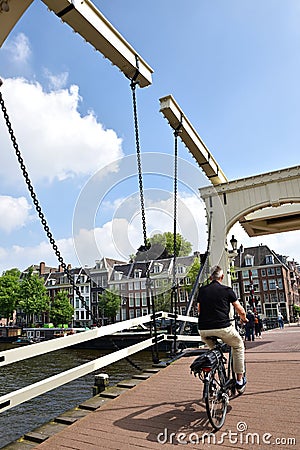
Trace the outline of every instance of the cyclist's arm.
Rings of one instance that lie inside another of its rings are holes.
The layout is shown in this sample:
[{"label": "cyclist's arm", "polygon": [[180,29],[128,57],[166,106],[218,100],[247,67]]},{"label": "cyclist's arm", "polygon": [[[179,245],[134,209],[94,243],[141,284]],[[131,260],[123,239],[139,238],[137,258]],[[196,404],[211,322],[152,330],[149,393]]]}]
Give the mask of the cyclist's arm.
[{"label": "cyclist's arm", "polygon": [[243,322],[248,322],[248,319],[246,317],[246,313],[244,308],[239,301],[240,300],[237,300],[231,304],[234,306],[235,310],[238,314]]}]

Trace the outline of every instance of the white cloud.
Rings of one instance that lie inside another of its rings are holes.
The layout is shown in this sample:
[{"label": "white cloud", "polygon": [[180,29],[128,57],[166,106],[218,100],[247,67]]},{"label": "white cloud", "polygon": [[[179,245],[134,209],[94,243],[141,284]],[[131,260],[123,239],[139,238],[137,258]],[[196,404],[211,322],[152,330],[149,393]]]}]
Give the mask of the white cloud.
[{"label": "white cloud", "polygon": [[8,51],[11,55],[11,57],[15,62],[20,63],[27,63],[29,58],[31,54],[30,43],[29,45],[29,40],[25,34],[23,33],[19,33],[15,38],[10,40],[6,43],[5,44],[3,48]]},{"label": "white cloud", "polygon": [[56,75],[51,73],[48,69],[44,69],[44,73],[49,82],[49,89],[58,90],[63,88],[66,86],[68,79],[68,72],[64,72]]},{"label": "white cloud", "polygon": [[[50,244],[44,241],[35,246],[29,247],[24,247],[15,245],[10,248],[0,247],[0,273],[14,267],[19,268],[21,271],[32,265],[37,264],[43,261],[49,266],[58,267],[59,263]],[[69,239],[62,239],[56,241],[58,247],[66,264],[78,267],[78,262],[75,255],[73,241],[70,237]]]},{"label": "white cloud", "polygon": [[[78,111],[80,99],[78,87],[72,86],[67,89],[46,93],[39,83],[31,83],[21,78],[5,80],[2,89],[10,119],[16,134],[20,149],[31,178],[35,182],[43,180],[52,181],[56,178],[62,180],[70,177],[93,174],[97,170],[122,157],[121,140],[112,129],[105,130],[92,113],[86,115],[82,117]],[[15,183],[20,177],[19,170],[13,157],[12,145],[1,120],[0,125],[0,138],[2,142],[2,149],[0,157],[0,175],[6,182]]]},{"label": "white cloud", "polygon": [[[137,196],[115,200],[114,204],[116,208],[113,218],[102,226],[91,229],[81,229],[74,238],[77,255],[81,265],[91,265],[95,260],[105,256],[127,261],[131,254],[135,254],[137,250],[143,243],[142,220]],[[177,233],[181,234],[187,241],[191,242],[193,251],[198,251],[205,252],[207,244],[207,238],[205,212],[203,205],[197,197],[186,195],[178,198]],[[165,200],[155,200],[149,198],[149,191],[145,199],[145,209],[147,236],[152,236],[153,234],[162,233],[169,231],[173,232],[173,201],[171,197]]]},{"label": "white cloud", "polygon": [[25,226],[32,218],[30,215],[31,205],[27,201],[25,197],[14,198],[9,196],[0,196],[0,215],[1,219],[0,224],[0,230],[9,233],[15,230]]}]

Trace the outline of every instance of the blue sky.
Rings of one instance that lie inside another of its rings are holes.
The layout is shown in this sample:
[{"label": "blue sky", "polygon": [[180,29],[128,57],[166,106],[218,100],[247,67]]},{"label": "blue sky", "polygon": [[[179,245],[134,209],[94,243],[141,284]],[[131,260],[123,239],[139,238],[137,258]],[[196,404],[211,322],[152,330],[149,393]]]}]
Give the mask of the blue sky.
[{"label": "blue sky", "polygon": [[[183,4],[177,0],[153,0],[150,5],[127,0],[94,0],[95,5],[154,70],[152,86],[137,90],[141,148],[143,159],[147,230],[149,234],[160,231],[172,231],[172,198],[173,132],[159,110],[159,98],[172,94],[230,180],[297,165],[299,161],[300,127],[300,31],[299,27],[300,5],[298,0],[244,0],[188,0]],[[129,80],[114,66],[46,8],[45,4],[36,0],[15,27],[0,50],[0,75],[4,80],[2,92],[29,173],[51,229],[66,262],[75,265],[91,265],[96,259],[106,256],[126,260],[142,242],[142,234],[135,160],[135,145]],[[2,119],[0,123],[1,156],[0,161],[0,271],[15,267],[22,269],[41,260],[54,267],[58,264],[33,208]],[[193,250],[205,251],[206,246],[205,213],[197,192],[198,188],[209,184],[185,147],[179,141],[179,196],[178,231],[193,243]],[[250,239],[236,226],[235,233],[244,246],[266,243],[275,251],[300,261],[298,231],[255,239]]]}]

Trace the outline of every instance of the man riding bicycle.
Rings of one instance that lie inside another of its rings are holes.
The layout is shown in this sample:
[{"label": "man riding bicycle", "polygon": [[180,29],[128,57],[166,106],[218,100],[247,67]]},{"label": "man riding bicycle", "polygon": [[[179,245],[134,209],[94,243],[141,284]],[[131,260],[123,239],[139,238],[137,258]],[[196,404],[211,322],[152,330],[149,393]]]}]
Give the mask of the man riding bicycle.
[{"label": "man riding bicycle", "polygon": [[211,283],[200,288],[197,299],[198,307],[198,326],[202,341],[206,343],[210,349],[214,349],[214,341],[208,337],[215,336],[227,344],[232,347],[233,357],[233,369],[236,375],[236,389],[240,395],[244,392],[246,385],[246,378],[244,375],[245,370],[244,363],[244,344],[242,339],[230,318],[231,303],[243,322],[247,322],[246,313],[243,307],[240,303],[231,287],[222,284],[224,276],[223,269],[219,266],[213,266],[210,277]]}]

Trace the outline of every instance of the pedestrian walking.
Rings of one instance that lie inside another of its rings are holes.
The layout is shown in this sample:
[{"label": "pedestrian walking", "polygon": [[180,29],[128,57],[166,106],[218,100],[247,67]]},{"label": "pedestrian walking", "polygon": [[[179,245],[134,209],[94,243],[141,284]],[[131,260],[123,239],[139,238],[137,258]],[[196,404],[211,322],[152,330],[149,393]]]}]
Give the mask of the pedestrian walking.
[{"label": "pedestrian walking", "polygon": [[284,327],[284,322],[283,317],[280,311],[278,314],[278,324],[280,329],[283,329]]},{"label": "pedestrian walking", "polygon": [[254,336],[255,331],[254,312],[253,314],[252,310],[248,310],[246,317],[248,321],[245,325],[246,336],[246,340],[250,341],[254,341],[255,339],[255,334]]},{"label": "pedestrian walking", "polygon": [[255,337],[258,338],[262,339],[261,333],[263,325],[262,321],[260,317],[256,312],[254,315]]}]

